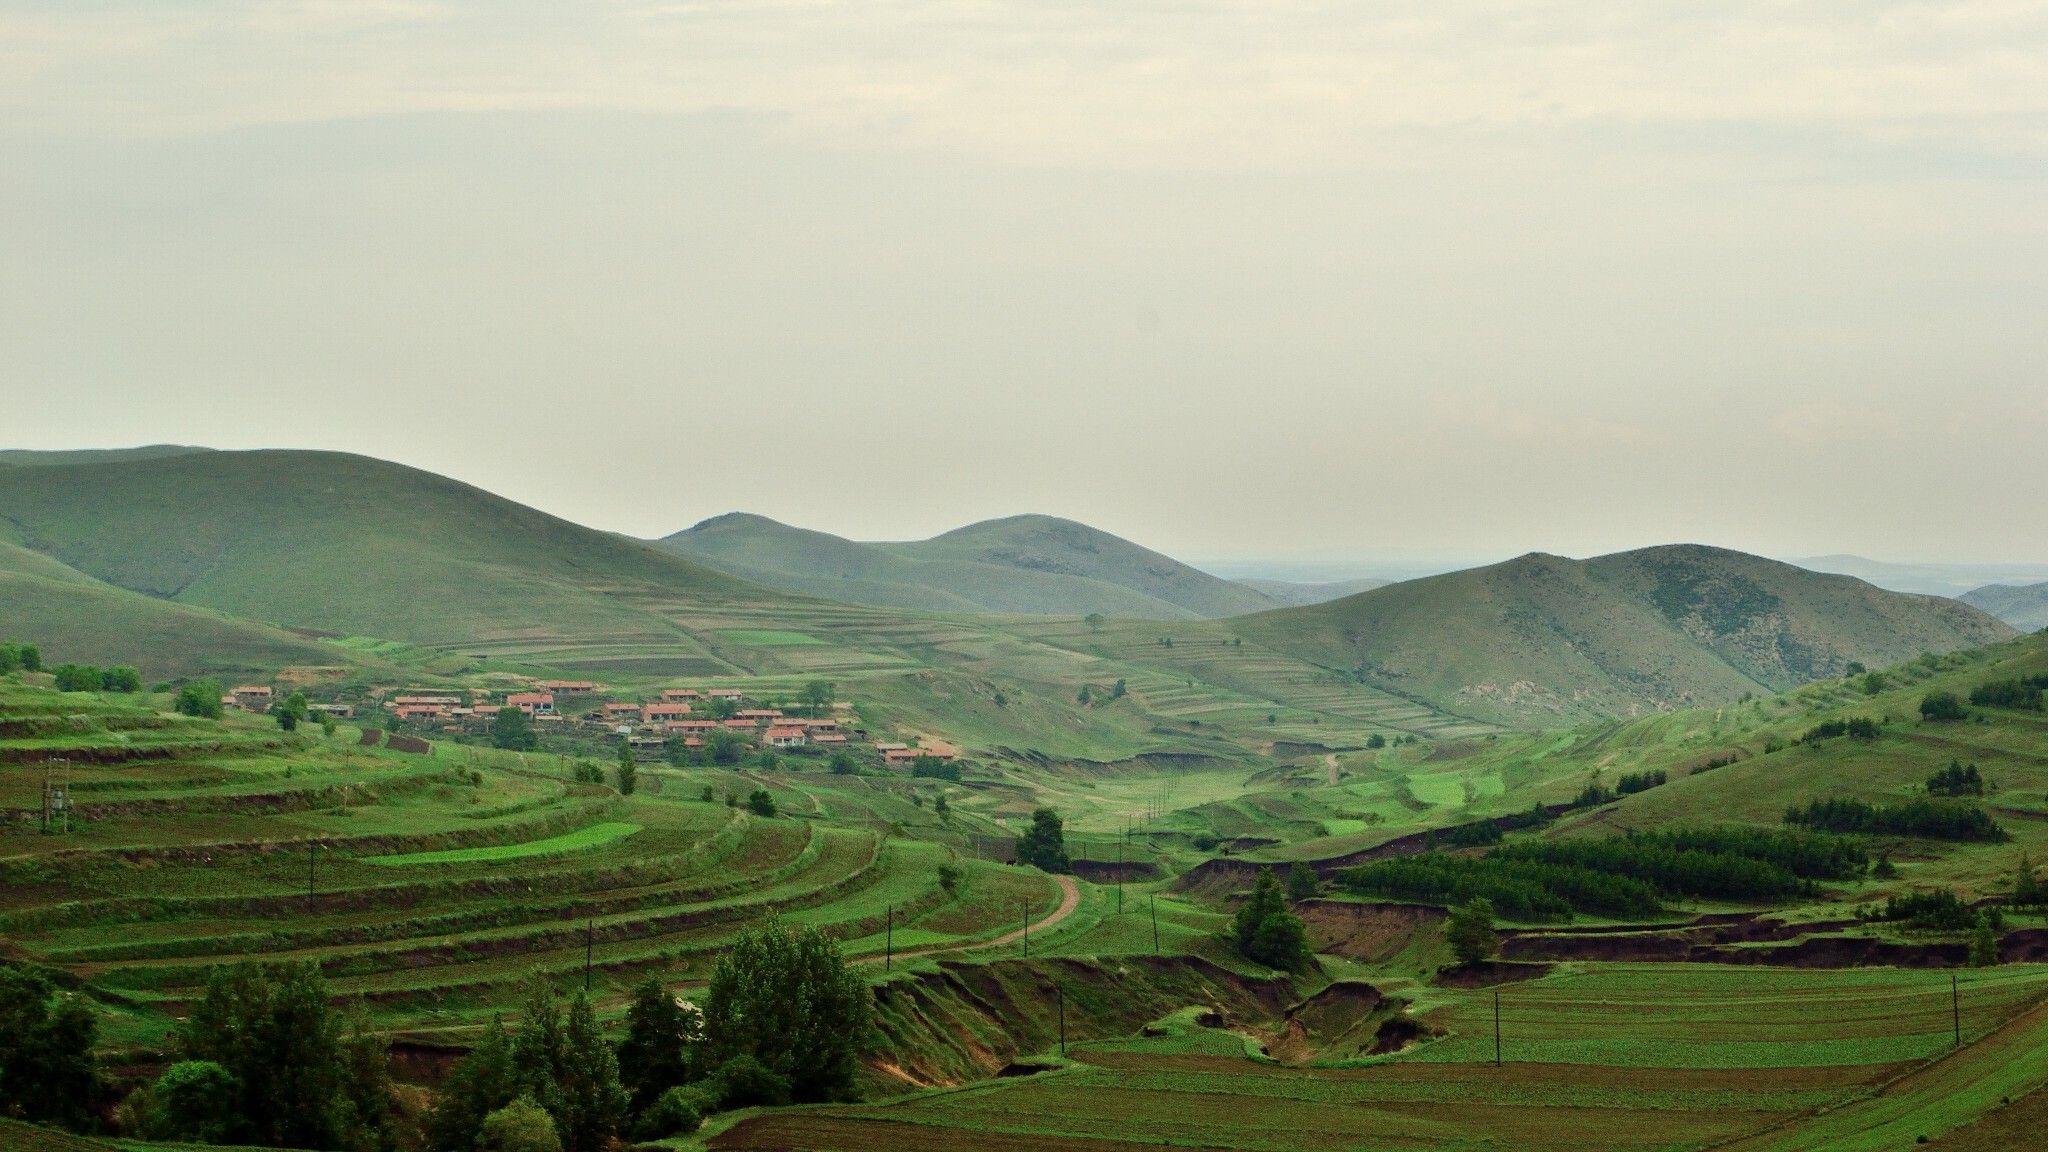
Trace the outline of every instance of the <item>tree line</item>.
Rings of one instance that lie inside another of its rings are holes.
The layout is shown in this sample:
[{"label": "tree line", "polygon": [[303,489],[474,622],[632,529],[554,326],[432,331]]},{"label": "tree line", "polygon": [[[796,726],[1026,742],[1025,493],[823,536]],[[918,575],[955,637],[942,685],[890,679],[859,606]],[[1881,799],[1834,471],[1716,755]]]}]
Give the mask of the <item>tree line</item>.
[{"label": "tree line", "polygon": [[[399,1105],[388,1076],[388,1038],[372,1026],[360,1005],[337,1008],[316,963],[246,964],[216,969],[176,1033],[178,1058],[151,1083],[132,1091],[115,1111],[120,1134],[152,1140],[352,1152],[429,1148],[437,1152],[607,1152],[624,1140],[662,1138],[694,1131],[703,1116],[729,1108],[852,1099],[859,1056],[872,1042],[872,992],[830,938],[813,926],[794,930],[772,920],[742,932],[718,960],[701,1007],[679,999],[654,976],[638,985],[618,1044],[605,1038],[589,995],[580,989],[566,996],[539,973],[530,978],[516,1027],[494,1020],[473,1049],[455,1065],[424,1114]],[[0,1115],[92,1132],[104,1083],[93,1057],[96,1037],[93,1013],[35,969],[0,964]]]},{"label": "tree line", "polygon": [[1339,873],[1338,884],[1358,894],[1454,905],[1482,899],[1513,919],[1563,920],[1577,913],[1626,917],[1656,915],[1668,899],[1698,898],[1757,900],[1809,894],[1815,880],[1853,876],[1866,864],[1862,849],[1840,838],[1746,828],[1703,828],[1629,834],[1621,837],[1507,844],[1476,858],[1437,852],[1367,864]]},{"label": "tree line", "polygon": [[1824,832],[1872,835],[1895,835],[1968,842],[1999,842],[2011,838],[1981,807],[1971,804],[1921,798],[1881,806],[1846,798],[1827,798],[1786,809],[1784,823]]}]

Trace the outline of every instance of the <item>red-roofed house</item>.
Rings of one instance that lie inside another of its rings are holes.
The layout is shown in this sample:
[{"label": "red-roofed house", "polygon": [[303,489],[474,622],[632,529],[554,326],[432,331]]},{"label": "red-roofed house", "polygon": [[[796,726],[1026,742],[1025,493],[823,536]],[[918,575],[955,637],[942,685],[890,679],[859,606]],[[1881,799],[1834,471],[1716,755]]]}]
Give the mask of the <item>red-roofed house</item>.
[{"label": "red-roofed house", "polygon": [[775,709],[742,709],[735,714],[739,717],[761,720],[771,720],[783,718],[783,711]]},{"label": "red-roofed house", "polygon": [[688,719],[668,722],[664,725],[666,731],[699,732],[713,730],[720,726],[719,721],[706,719]]},{"label": "red-roofed house", "polygon": [[889,742],[879,742],[875,744],[876,750],[885,754],[907,750],[909,746],[904,744]]},{"label": "red-roofed house", "polygon": [[641,705],[635,702],[610,702],[603,705],[602,714],[608,720],[630,715],[637,716],[641,711]]},{"label": "red-roofed house", "polygon": [[550,693],[513,693],[506,696],[505,706],[518,708],[529,715],[552,715],[554,711],[554,696]]},{"label": "red-roofed house", "polygon": [[770,727],[765,734],[765,740],[772,747],[786,748],[803,746],[806,739],[804,729],[793,727]]},{"label": "red-roofed house", "polygon": [[741,719],[730,719],[723,722],[723,727],[734,730],[753,731],[758,727],[754,721]]},{"label": "red-roofed house", "polygon": [[817,744],[835,746],[847,743],[847,737],[843,734],[835,732],[823,732],[814,734],[810,738],[812,742]]},{"label": "red-roofed house", "polygon": [[670,703],[689,702],[698,700],[702,698],[702,694],[696,690],[683,688],[671,688],[662,690],[661,697],[662,701]]},{"label": "red-roofed house", "polygon": [[728,699],[737,700],[744,699],[744,693],[736,689],[713,689],[707,694],[713,699]]},{"label": "red-roofed house", "polygon": [[642,720],[650,723],[661,721],[680,719],[691,714],[691,706],[685,703],[662,703],[660,704],[648,704],[640,710]]},{"label": "red-roofed house", "polygon": [[536,683],[536,687],[550,694],[560,693],[564,695],[581,694],[593,694],[602,690],[603,686],[595,682],[583,680],[544,680]]}]

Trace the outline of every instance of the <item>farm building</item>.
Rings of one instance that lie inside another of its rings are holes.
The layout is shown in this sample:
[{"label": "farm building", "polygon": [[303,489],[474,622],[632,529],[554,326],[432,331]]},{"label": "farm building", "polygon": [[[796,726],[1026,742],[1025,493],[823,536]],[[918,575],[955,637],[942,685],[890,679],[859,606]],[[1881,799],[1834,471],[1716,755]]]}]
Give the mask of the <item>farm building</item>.
[{"label": "farm building", "polygon": [[543,693],[565,695],[594,694],[603,690],[604,685],[585,680],[545,680],[536,682],[535,687]]},{"label": "farm building", "polygon": [[610,720],[630,715],[637,716],[642,712],[642,706],[634,702],[610,702],[603,705],[602,712],[605,719]]},{"label": "farm building", "polygon": [[513,693],[506,697],[505,706],[518,708],[523,712],[533,716],[553,716],[555,700],[551,693]]},{"label": "farm building", "polygon": [[784,716],[783,711],[776,709],[742,709],[735,714],[740,718],[759,720],[779,720]]},{"label": "farm building", "polygon": [[273,691],[271,687],[262,685],[241,685],[231,689],[229,695],[235,706],[251,712],[268,712],[273,699]]},{"label": "farm building", "polygon": [[661,699],[664,703],[689,703],[702,699],[702,694],[696,690],[683,688],[671,688],[662,690]]},{"label": "farm building", "polygon": [[659,704],[649,704],[640,709],[640,715],[643,721],[651,723],[668,720],[676,720],[689,716],[692,708],[686,703],[661,703]]},{"label": "farm building", "polygon": [[786,748],[803,746],[807,738],[803,729],[795,727],[770,727],[765,734],[765,740],[771,747]]}]

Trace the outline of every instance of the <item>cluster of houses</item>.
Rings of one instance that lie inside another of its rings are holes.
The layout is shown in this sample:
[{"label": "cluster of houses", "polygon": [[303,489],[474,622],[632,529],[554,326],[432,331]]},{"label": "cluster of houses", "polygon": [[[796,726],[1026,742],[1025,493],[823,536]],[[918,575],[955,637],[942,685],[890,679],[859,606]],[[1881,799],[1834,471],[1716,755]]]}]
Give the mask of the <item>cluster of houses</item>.
[{"label": "cluster of houses", "polygon": [[[866,730],[844,724],[841,717],[850,705],[837,703],[831,716],[796,716],[772,707],[749,706],[749,698],[739,689],[666,688],[654,700],[606,700],[607,686],[588,680],[536,680],[524,689],[500,693],[484,689],[379,688],[369,692],[369,707],[403,723],[458,733],[487,731],[502,708],[516,708],[537,723],[580,729],[596,736],[621,739],[637,752],[659,757],[677,738],[688,748],[702,748],[714,732],[727,732],[751,744],[777,749],[819,748],[828,750],[870,741]],[[920,745],[878,741],[871,746],[887,765],[906,765],[924,757],[953,760],[958,750],[942,741],[926,740]],[[277,695],[272,686],[238,685],[222,695],[223,705],[259,714],[271,710]],[[342,718],[352,717],[355,708],[345,703],[314,703],[310,708]]]},{"label": "cluster of houses", "polygon": [[[651,700],[594,700],[606,694],[606,685],[584,680],[538,680],[524,690],[498,695],[482,689],[454,690],[405,689],[374,693],[382,708],[401,721],[455,732],[488,727],[502,707],[517,708],[538,723],[573,726],[620,738],[636,750],[656,755],[679,737],[686,748],[702,748],[713,732],[723,731],[765,747],[790,750],[810,746],[831,749],[868,741],[865,729],[844,726],[838,716],[794,716],[770,707],[747,707],[748,697],[739,689],[666,688]],[[873,745],[887,764],[908,763],[924,755],[950,761],[959,753],[951,746],[933,740],[918,748],[892,742]],[[839,703],[835,713],[848,707]]]}]

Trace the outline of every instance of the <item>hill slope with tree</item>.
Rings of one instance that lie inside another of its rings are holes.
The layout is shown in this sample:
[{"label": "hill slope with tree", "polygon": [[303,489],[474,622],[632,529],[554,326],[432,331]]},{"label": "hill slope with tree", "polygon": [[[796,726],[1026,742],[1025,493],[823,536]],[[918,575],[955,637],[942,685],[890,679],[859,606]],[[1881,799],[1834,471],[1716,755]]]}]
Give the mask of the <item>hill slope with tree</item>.
[{"label": "hill slope with tree", "polygon": [[1240,634],[1280,651],[1354,673],[1363,682],[1470,715],[1516,725],[1552,725],[1733,701],[1747,692],[1776,691],[1862,665],[1874,667],[2009,638],[2013,629],[1969,605],[1948,599],[1883,591],[1854,578],[1816,573],[1743,553],[1682,544],[1582,560],[1535,553],[1496,565],[1396,584],[1330,603],[1267,613],[1232,623]]},{"label": "hill slope with tree", "polygon": [[743,579],[782,590],[858,604],[907,610],[1022,615],[1100,615],[1138,619],[1215,618],[1265,610],[1289,602],[1236,582],[1221,579],[1123,539],[1079,523],[1046,516],[1022,516],[977,523],[925,541],[868,543],[786,525],[758,515],[735,513],[711,519],[659,541],[663,547]]}]

